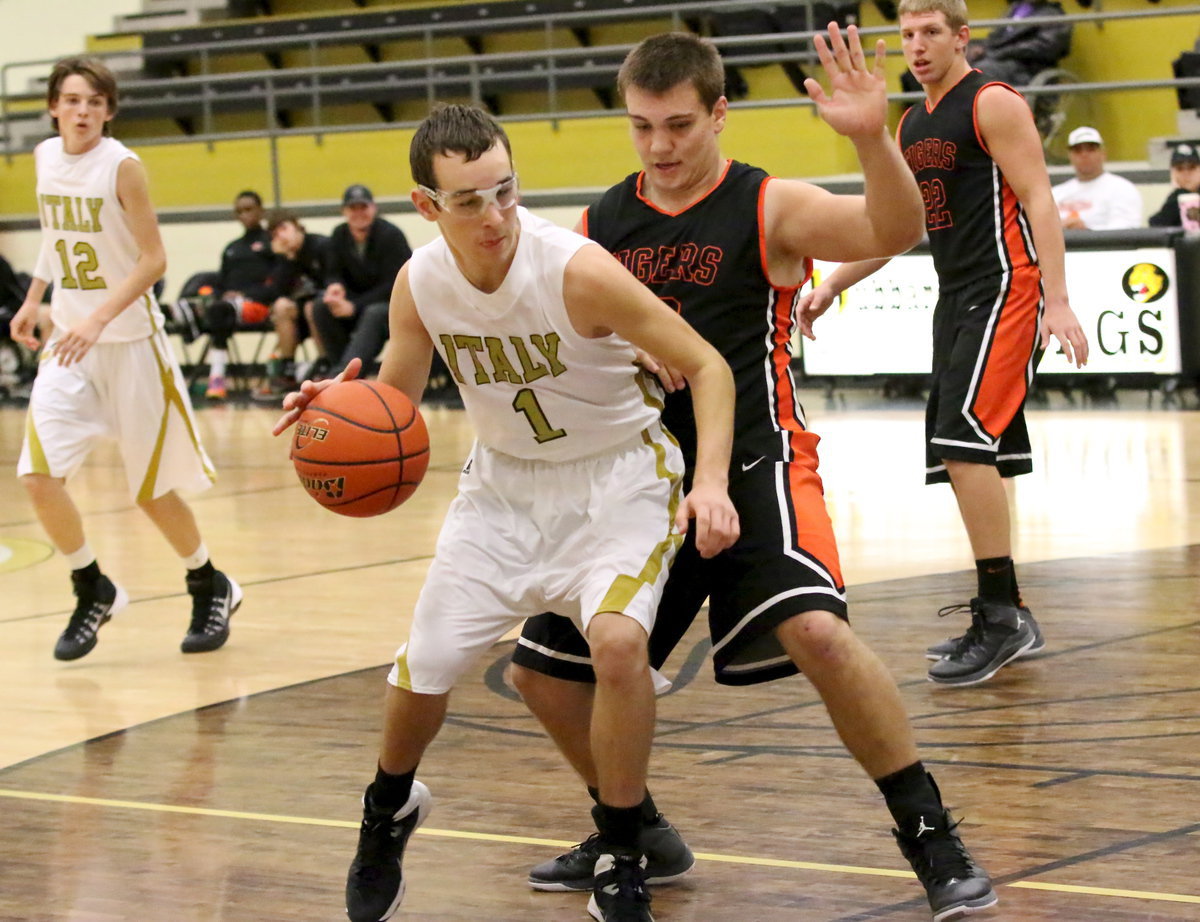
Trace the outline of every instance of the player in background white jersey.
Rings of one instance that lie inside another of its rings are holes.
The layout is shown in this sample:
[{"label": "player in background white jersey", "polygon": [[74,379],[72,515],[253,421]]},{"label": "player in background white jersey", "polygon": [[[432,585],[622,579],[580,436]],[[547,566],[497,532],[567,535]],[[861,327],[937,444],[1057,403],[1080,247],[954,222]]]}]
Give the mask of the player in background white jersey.
[{"label": "player in background white jersey", "polygon": [[[589,641],[598,679],[591,729],[598,770],[600,854],[590,911],[595,919],[651,921],[638,839],[656,706],[646,643],[670,562],[692,517],[699,551],[710,557],[738,538],[738,517],[727,494],[734,396],[733,375],[719,354],[599,245],[517,208],[518,186],[507,135],[489,115],[469,106],[437,106],[414,135],[410,155],[417,212],[438,225],[442,238],[418,250],[397,276],[390,307],[390,337],[379,378],[419,403],[436,346],[455,379],[477,436],[415,610],[409,642],[398,651],[387,689],[383,741],[376,778],[366,791],[358,849],[347,880],[347,910],[352,922],[376,922],[395,913],[405,892],[401,863],[408,839],[430,810],[430,791],[413,777],[423,754],[443,724],[450,688],[473,660],[523,619],[549,609],[572,619]],[[682,365],[692,391],[699,435],[692,491],[681,500],[682,458],[676,442],[659,424],[663,391],[635,362],[634,346]],[[282,432],[323,385],[307,382],[288,398],[276,432]]]},{"label": "player in background white jersey", "polygon": [[216,476],[201,444],[179,367],[163,330],[163,317],[151,289],[166,269],[166,259],[144,167],[135,154],[108,134],[117,108],[117,84],[112,72],[97,59],[70,58],[57,62],[48,80],[48,109],[58,133],[35,149],[38,211],[42,226],[42,245],[27,297],[11,324],[12,337],[35,350],[41,345],[36,332],[37,308],[52,283],[52,322],[31,395],[18,472],[48,537],[69,564],[77,605],[53,652],[58,660],[75,660],[94,649],[99,628],[129,603],[128,594],[102,572],[84,534],[82,518],[65,485],[98,441],[109,437],[118,441],[131,497],[156,525],[183,561],[193,614],[181,648],[185,653],[213,651],[226,643],[230,618],[242,599],[241,587],[213,566],[191,509],[176,491],[206,489]]}]

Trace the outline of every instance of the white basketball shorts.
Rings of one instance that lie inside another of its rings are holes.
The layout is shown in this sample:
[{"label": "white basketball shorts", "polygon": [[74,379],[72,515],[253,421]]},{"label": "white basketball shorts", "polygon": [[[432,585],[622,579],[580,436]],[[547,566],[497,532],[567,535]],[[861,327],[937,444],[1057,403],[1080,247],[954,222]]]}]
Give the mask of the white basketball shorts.
[{"label": "white basketball shorts", "polygon": [[634,618],[649,635],[671,561],[683,539],[672,528],[680,496],[683,461],[673,438],[656,424],[628,442],[607,452],[570,462],[529,461],[502,454],[477,443],[466,464],[438,540],[434,559],[418,600],[409,641],[399,649],[388,682],[420,694],[445,694],[476,658],[528,616],[550,611],[573,619],[585,636],[593,615],[613,611]]},{"label": "white basketball shorts", "polygon": [[18,475],[37,473],[66,479],[75,474],[99,439],[116,439],[121,454],[131,497],[135,501],[152,500],[172,490],[199,491],[212,485],[216,473],[202,446],[182,375],[165,335],[161,332],[133,342],[96,343],[80,361],[64,368],[55,358],[53,341],[43,351],[28,408],[25,439],[18,465]]}]

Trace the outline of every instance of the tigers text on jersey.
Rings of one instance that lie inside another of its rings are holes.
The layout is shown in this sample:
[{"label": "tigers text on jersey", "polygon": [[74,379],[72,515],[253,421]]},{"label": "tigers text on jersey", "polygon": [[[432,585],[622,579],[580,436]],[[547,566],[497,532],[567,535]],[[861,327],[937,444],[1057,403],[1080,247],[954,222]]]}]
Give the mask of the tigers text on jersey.
[{"label": "tigers text on jersey", "polygon": [[[93,313],[132,271],[140,252],[117,194],[118,166],[126,159],[138,156],[114,138],[104,136],[96,147],[78,156],[64,152],[62,138],[52,137],[35,148],[37,205],[42,229],[42,241],[35,276],[53,284],[51,315],[56,327],[65,331]],[[147,338],[163,327],[163,318],[156,300],[148,290],[106,325],[98,342],[126,342]]]},{"label": "tigers text on jersey", "polygon": [[587,339],[573,329],[563,297],[564,272],[571,257],[583,246],[591,245],[587,239],[519,208],[520,235],[513,261],[501,286],[491,294],[479,291],[464,277],[442,237],[416,250],[409,265],[409,283],[419,317],[458,384],[466,410],[481,443],[516,458],[561,461],[582,458],[618,446],[660,419],[661,393],[634,364],[634,349],[618,335]]},{"label": "tigers text on jersey", "polygon": [[[763,219],[764,195],[770,178],[764,170],[729,160],[719,181],[703,197],[677,213],[664,211],[642,194],[643,173],[634,173],[609,191],[585,212],[586,233],[611,253],[656,294],[685,318],[708,342],[717,346],[730,366],[736,381],[734,465],[758,458],[789,461],[801,450],[795,437],[805,429],[790,370],[791,340],[795,327],[794,304],[798,288],[772,286],[767,276]],[[679,440],[689,465],[695,458],[695,427],[689,390],[667,395],[663,421]]]},{"label": "tigers text on jersey", "polygon": [[916,103],[902,117],[897,134],[901,150],[920,187],[926,210],[926,226],[935,267],[942,290],[958,287],[988,275],[999,275],[1037,262],[1028,218],[1016,195],[988,151],[979,132],[976,109],[980,91],[986,86],[996,85],[1012,91],[1007,85],[990,80],[973,69],[931,107],[928,100]]}]

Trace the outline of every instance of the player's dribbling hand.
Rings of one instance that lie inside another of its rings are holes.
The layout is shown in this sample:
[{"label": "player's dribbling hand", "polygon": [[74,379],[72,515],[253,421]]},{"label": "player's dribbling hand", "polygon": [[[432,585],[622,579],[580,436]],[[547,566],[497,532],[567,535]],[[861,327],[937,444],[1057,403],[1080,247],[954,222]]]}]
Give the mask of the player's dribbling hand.
[{"label": "player's dribbling hand", "polygon": [[828,44],[821,34],[814,35],[814,45],[830,84],[832,95],[827,96],[817,80],[808,77],[803,85],[822,117],[837,133],[847,136],[876,134],[886,130],[887,106],[886,81],[884,67],[886,44],[882,38],[876,42],[873,71],[868,69],[857,27],[852,25],[847,28],[847,41],[843,39],[837,23],[830,23]]},{"label": "player's dribbling hand", "polygon": [[652,375],[656,375],[667,393],[673,393],[686,388],[686,378],[676,370],[662,362],[650,354],[640,349],[635,349],[635,362]]},{"label": "player's dribbling hand", "polygon": [[717,487],[693,484],[693,490],[686,495],[680,504],[675,521],[676,530],[681,534],[687,534],[690,519],[695,519],[695,544],[702,558],[710,558],[733,545],[741,534],[738,514],[725,489]]},{"label": "player's dribbling hand", "polygon": [[334,384],[353,379],[357,377],[362,367],[362,359],[354,358],[347,365],[343,371],[333,378],[315,382],[311,380],[306,380],[300,384],[297,391],[289,392],[283,399],[284,413],[275,424],[271,433],[276,436],[280,435],[293,425],[310,403],[323,391]]}]

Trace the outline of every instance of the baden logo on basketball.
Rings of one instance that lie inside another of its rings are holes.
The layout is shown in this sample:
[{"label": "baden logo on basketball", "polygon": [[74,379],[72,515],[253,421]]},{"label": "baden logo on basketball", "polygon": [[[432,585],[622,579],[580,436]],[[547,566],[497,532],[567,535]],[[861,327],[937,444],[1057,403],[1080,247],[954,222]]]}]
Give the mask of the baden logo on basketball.
[{"label": "baden logo on basketball", "polygon": [[339,499],[344,495],[345,478],[341,477],[321,479],[301,476],[301,482],[304,488],[311,494],[315,496],[319,494],[328,499]]}]

